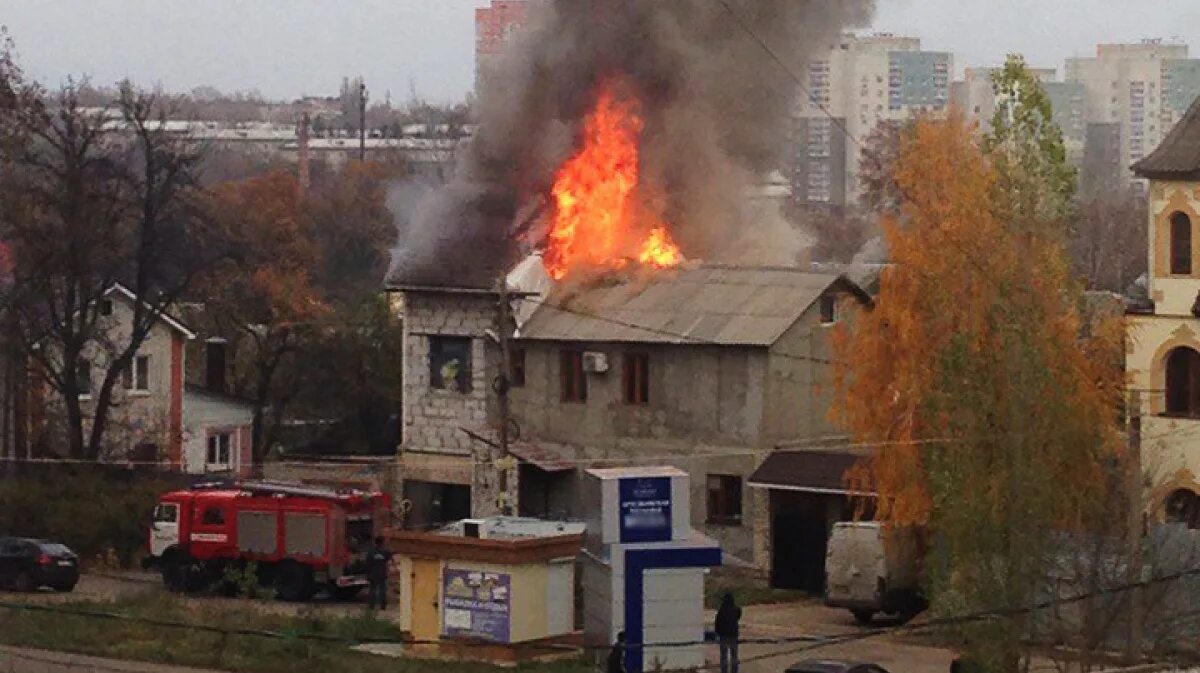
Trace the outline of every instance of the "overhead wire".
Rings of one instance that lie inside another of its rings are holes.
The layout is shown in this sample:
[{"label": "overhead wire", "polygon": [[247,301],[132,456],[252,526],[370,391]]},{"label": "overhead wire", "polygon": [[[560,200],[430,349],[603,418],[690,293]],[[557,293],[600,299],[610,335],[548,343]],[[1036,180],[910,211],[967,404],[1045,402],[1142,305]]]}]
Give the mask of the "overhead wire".
[{"label": "overhead wire", "polygon": [[[1189,578],[1200,576],[1200,567],[1192,567],[1144,579],[1086,590],[1068,596],[1042,599],[1020,606],[992,608],[905,624],[867,629],[856,633],[838,636],[814,636],[810,634],[765,638],[747,638],[738,641],[744,644],[777,644],[804,643],[801,647],[742,658],[742,664],[890,635],[918,632],[1028,614],[1098,598],[1149,588]],[[306,631],[245,628],[234,628],[197,622],[156,618],[75,607],[68,605],[0,601],[0,609],[18,612],[40,612],[93,619],[128,622],[174,629],[188,629],[210,633],[271,639],[302,640],[353,646],[398,642],[387,638],[359,638]],[[628,648],[658,648],[689,647],[714,644],[706,639],[701,640],[658,643],[626,643]],[[483,642],[443,640],[406,640],[401,642],[409,645],[438,644],[459,647],[496,647],[493,643]],[[579,652],[610,649],[611,645],[559,646]],[[544,643],[513,643],[511,647],[543,650],[549,647]]]}]

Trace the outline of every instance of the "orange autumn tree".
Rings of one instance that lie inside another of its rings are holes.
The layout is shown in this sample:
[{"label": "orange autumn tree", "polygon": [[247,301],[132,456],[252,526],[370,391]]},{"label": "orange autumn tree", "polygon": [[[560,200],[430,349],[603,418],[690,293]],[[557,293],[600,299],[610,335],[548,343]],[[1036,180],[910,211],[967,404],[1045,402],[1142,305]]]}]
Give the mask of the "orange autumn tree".
[{"label": "orange autumn tree", "polygon": [[[860,441],[877,446],[872,458],[847,475],[853,489],[877,492],[877,517],[892,524],[927,526],[933,542],[924,573],[934,610],[945,616],[1029,604],[1045,587],[1046,569],[1055,534],[1087,524],[1092,506],[1105,497],[1106,470],[1120,443],[1117,425],[1121,384],[1119,323],[1087,325],[1081,317],[1082,295],[1064,252],[1063,227],[1013,225],[1001,214],[1014,212],[1004,185],[1031,181],[999,180],[995,166],[959,117],[945,121],[921,120],[904,132],[892,174],[901,198],[899,217],[882,221],[893,264],[884,272],[875,305],[838,329],[834,339],[834,418]],[[1025,623],[1019,618],[962,627],[970,651],[987,670],[1012,670]]]},{"label": "orange autumn tree", "polygon": [[[242,181],[219,184],[211,192],[208,211],[229,248],[226,261],[207,275],[202,284],[207,316],[215,323],[213,332],[248,345],[233,362],[232,392],[254,401],[253,444],[256,469],[273,440],[270,430],[274,428],[294,394],[293,386],[280,385],[280,375],[329,316],[331,310],[312,281],[310,270],[318,267],[322,260],[310,219],[296,199],[297,185],[294,177],[286,172],[273,172]],[[276,423],[269,423],[265,415],[269,407]]]}]

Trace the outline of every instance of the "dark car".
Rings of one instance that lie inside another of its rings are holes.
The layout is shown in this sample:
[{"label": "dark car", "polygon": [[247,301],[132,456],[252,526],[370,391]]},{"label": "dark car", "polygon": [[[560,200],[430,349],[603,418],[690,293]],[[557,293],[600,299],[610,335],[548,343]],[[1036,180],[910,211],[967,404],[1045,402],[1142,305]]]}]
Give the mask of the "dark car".
[{"label": "dark car", "polygon": [[786,669],[786,673],[888,673],[888,671],[879,665],[862,662],[838,660],[805,660],[792,665]]},{"label": "dark car", "polygon": [[79,579],[79,569],[78,558],[69,548],[62,544],[34,539],[10,537],[0,537],[0,587],[21,591],[32,591],[42,587],[49,587],[57,591],[66,592],[73,590]]}]

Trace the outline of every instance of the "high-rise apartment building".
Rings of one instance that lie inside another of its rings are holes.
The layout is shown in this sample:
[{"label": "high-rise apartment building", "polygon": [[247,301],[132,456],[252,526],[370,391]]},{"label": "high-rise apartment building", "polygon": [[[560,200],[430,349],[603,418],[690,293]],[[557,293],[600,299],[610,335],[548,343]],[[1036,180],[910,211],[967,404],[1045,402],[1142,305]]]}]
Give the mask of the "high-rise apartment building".
[{"label": "high-rise apartment building", "polygon": [[857,178],[862,143],[880,123],[903,121],[920,112],[944,114],[948,106],[952,59],[950,53],[922,51],[919,39],[882,34],[861,36],[845,35],[824,54],[810,62],[804,75],[806,82],[795,113],[792,142],[793,153],[792,174],[793,199],[799,206],[842,207],[855,202],[861,189]]},{"label": "high-rise apartment building", "polygon": [[475,31],[476,35],[475,58],[476,92],[478,92],[488,70],[492,68],[512,35],[526,25],[531,7],[531,0],[491,0],[490,6],[475,9]]},{"label": "high-rise apartment building", "polygon": [[1095,57],[1066,59],[1065,81],[1080,83],[1086,91],[1086,135],[1102,146],[1089,147],[1084,165],[1084,182],[1096,181],[1103,185],[1132,179],[1129,166],[1153,151],[1200,93],[1200,59],[1189,59],[1187,44],[1158,40],[1148,40],[1132,44],[1100,44]]}]

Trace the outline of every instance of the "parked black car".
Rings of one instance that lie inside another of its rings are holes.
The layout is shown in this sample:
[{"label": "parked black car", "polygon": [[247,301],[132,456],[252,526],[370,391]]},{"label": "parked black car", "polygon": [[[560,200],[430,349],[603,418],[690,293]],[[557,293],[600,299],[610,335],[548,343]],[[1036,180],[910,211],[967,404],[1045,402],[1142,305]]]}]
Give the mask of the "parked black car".
[{"label": "parked black car", "polygon": [[885,668],[875,664],[861,662],[838,660],[806,660],[794,664],[786,669],[786,673],[889,673]]},{"label": "parked black car", "polygon": [[69,548],[62,544],[34,539],[11,537],[0,537],[0,587],[20,591],[32,591],[45,586],[61,592],[72,591],[79,580],[79,569],[78,558]]}]

